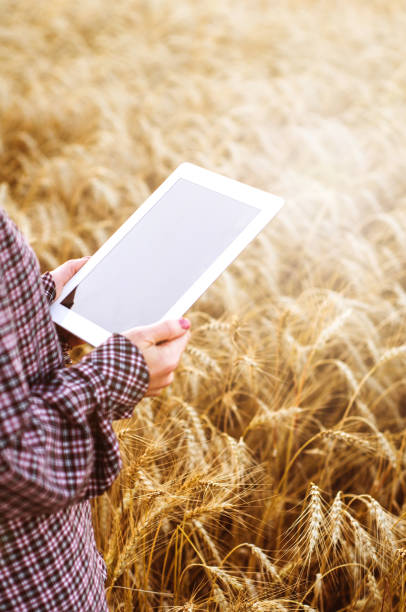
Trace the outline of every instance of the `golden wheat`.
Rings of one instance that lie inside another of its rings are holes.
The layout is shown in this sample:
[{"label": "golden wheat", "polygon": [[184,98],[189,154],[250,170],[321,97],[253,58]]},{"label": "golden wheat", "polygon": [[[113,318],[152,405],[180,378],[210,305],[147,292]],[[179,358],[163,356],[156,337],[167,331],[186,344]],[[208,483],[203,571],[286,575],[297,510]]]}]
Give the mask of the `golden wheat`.
[{"label": "golden wheat", "polygon": [[[124,467],[110,491],[94,502],[95,537],[108,565],[107,595],[111,610],[244,612],[274,610],[405,610],[403,547],[406,535],[405,395],[406,297],[406,179],[403,156],[405,148],[406,10],[401,0],[334,2],[243,0],[204,3],[130,0],[69,2],[65,0],[44,0],[34,3],[3,0],[0,38],[0,202],[20,226],[38,254],[43,270],[54,267],[67,258],[93,253],[181,161],[188,160],[286,197],[286,207],[191,309],[192,337],[172,387],[159,398],[139,403],[131,420],[115,424]],[[76,349],[71,355],[79,360],[89,347]]]}]

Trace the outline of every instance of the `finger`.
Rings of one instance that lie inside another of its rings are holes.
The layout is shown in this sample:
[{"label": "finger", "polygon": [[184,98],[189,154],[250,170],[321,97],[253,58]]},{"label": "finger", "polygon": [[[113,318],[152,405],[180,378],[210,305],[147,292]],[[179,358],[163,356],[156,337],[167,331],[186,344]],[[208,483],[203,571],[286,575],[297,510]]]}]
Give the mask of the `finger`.
[{"label": "finger", "polygon": [[154,397],[160,395],[160,393],[164,390],[162,389],[156,389],[158,390],[148,391],[146,392],[145,396],[148,397]]},{"label": "finger", "polygon": [[190,320],[182,318],[178,320],[169,320],[144,328],[143,333],[144,337],[153,343],[156,344],[163,342],[169,342],[179,337],[184,335],[186,331],[190,328]]},{"label": "finger", "polygon": [[147,392],[146,395],[149,396],[153,396],[158,395],[173,382],[174,376],[173,372],[171,375],[165,377],[165,378],[161,379],[160,383],[156,382],[155,383],[154,385],[149,387]]},{"label": "finger", "polygon": [[158,395],[172,383],[168,383],[168,384],[158,386],[150,387],[149,386],[148,390],[145,395],[149,396],[150,397],[152,395]]},{"label": "finger", "polygon": [[160,389],[164,388],[172,383],[174,379],[174,373],[172,372],[169,374],[165,374],[159,377],[156,377],[151,383],[149,390],[153,390]]},{"label": "finger", "polygon": [[190,338],[190,331],[171,341],[159,346],[155,347],[155,351],[160,351],[160,358],[166,365],[164,373],[168,374],[174,370],[178,365],[181,356]]},{"label": "finger", "polygon": [[73,276],[90,258],[90,256],[84,256],[84,257],[77,259],[70,260],[70,271],[72,275]]},{"label": "finger", "polygon": [[90,256],[86,256],[81,258],[69,260],[59,266],[51,272],[51,274],[55,283],[56,291],[56,299],[58,298],[63,288],[66,284],[76,273],[90,258]]},{"label": "finger", "polygon": [[78,259],[72,259],[65,262],[56,268],[52,273],[57,280],[63,285],[67,283],[80,268],[89,260],[90,256],[86,256]]}]

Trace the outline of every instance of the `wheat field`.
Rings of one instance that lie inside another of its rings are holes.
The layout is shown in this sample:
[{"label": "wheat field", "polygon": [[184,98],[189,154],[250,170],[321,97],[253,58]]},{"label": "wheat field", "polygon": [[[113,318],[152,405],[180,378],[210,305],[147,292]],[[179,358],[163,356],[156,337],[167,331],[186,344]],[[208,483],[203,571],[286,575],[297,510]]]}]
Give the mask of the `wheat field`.
[{"label": "wheat field", "polygon": [[190,161],[285,197],[286,207],[191,309],[192,338],[172,386],[157,399],[141,401],[130,420],[116,423],[124,464],[119,480],[94,505],[95,536],[108,566],[107,595],[111,611],[294,611],[406,610],[406,169],[406,5],[399,0],[249,0],[181,0],[81,0],[0,0],[0,201],[28,238],[46,271],[69,258],[93,253],[181,161]]}]

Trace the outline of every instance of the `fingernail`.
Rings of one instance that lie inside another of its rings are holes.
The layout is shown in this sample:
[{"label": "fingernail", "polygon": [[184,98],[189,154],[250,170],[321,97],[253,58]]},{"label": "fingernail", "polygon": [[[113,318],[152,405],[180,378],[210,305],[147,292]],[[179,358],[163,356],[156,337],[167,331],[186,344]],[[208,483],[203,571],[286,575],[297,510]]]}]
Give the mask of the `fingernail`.
[{"label": "fingernail", "polygon": [[189,320],[185,318],[181,318],[179,321],[180,326],[184,329],[186,330],[190,328],[191,324]]}]

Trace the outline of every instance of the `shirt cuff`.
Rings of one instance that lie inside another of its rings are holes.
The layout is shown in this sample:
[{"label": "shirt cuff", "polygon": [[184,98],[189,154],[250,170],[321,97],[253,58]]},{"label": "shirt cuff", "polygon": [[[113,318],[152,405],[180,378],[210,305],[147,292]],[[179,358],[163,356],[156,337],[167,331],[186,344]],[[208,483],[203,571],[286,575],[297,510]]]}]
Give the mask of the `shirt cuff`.
[{"label": "shirt cuff", "polygon": [[56,288],[54,280],[50,272],[45,272],[41,277],[42,282],[45,296],[50,305],[55,299],[56,295]]},{"label": "shirt cuff", "polygon": [[[55,300],[56,294],[56,288],[54,280],[52,274],[49,272],[45,272],[41,277],[45,297],[50,305]],[[69,343],[66,339],[60,328],[56,326],[58,336],[62,351],[65,366],[66,365],[70,365],[72,361],[69,354],[71,347]]]},{"label": "shirt cuff", "polygon": [[149,386],[149,370],[141,351],[124,336],[115,333],[83,359],[79,364],[91,364],[95,369],[107,392],[111,409],[110,420],[130,417],[134,407],[144,396]]}]

